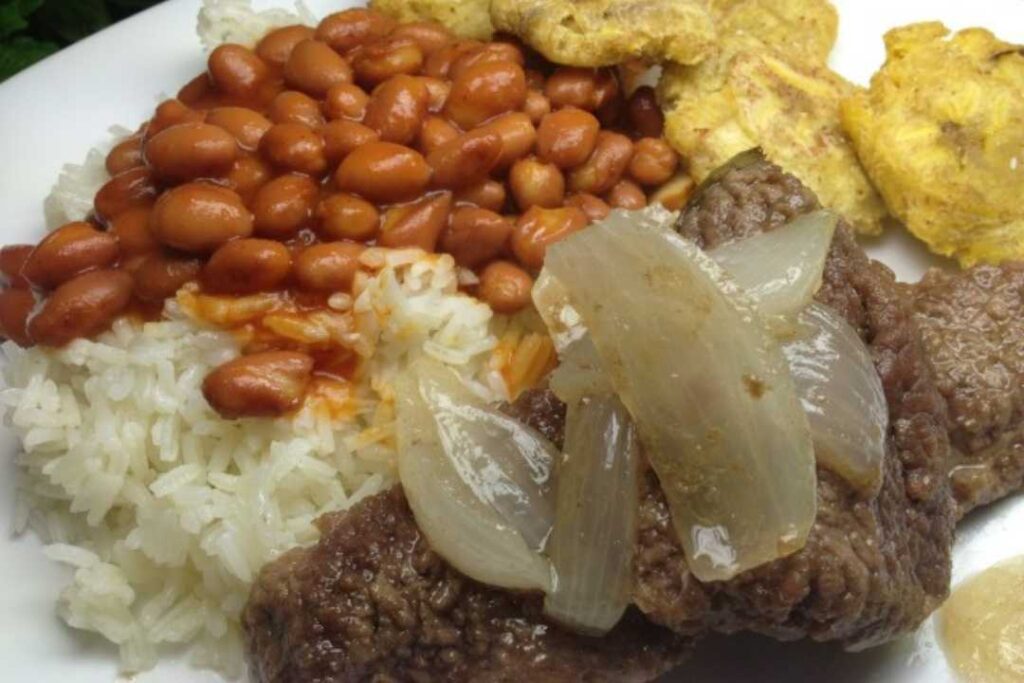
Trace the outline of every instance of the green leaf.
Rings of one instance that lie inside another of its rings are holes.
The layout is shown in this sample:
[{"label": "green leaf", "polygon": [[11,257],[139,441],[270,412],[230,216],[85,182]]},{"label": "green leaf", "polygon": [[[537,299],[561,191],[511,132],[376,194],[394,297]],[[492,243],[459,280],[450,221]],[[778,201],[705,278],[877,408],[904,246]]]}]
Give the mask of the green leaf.
[{"label": "green leaf", "polygon": [[4,80],[36,62],[59,50],[59,46],[51,42],[39,41],[29,37],[21,36],[0,43],[0,81]]},{"label": "green leaf", "polygon": [[24,29],[28,26],[27,17],[41,5],[44,0],[0,0],[0,39],[8,37],[16,32]]},{"label": "green leaf", "polygon": [[53,37],[67,43],[74,42],[100,30],[111,23],[111,17],[104,0],[46,0],[33,16],[32,25],[41,34]]}]

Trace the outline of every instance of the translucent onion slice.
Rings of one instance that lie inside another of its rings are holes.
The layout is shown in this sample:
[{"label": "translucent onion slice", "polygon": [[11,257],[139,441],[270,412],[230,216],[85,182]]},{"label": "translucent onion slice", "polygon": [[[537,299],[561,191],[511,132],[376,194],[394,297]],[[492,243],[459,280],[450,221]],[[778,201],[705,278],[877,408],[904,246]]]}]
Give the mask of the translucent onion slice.
[{"label": "translucent onion slice", "polygon": [[636,422],[646,454],[660,479],[691,570],[701,581],[722,580],[802,548],[816,512],[814,455],[807,418],[802,410],[781,351],[755,305],[714,261],[670,229],[672,215],[662,211],[614,212],[608,219],[550,248],[544,269],[566,292],[592,339],[611,383]]},{"label": "translucent onion slice", "polygon": [[437,362],[425,359],[416,363],[420,392],[433,416],[442,447],[463,481],[472,489],[477,498],[489,504],[508,524],[517,529],[532,549],[541,551],[552,528],[554,516],[554,499],[551,483],[551,471],[558,454],[557,449],[538,432],[489,405],[466,387],[453,371]]},{"label": "translucent onion slice", "polygon": [[757,304],[762,315],[770,318],[794,316],[810,303],[821,284],[825,262],[837,224],[838,217],[832,212],[821,210],[803,215],[775,230],[755,235],[708,251],[707,255],[732,276],[735,281]]},{"label": "translucent onion slice", "polygon": [[881,485],[889,418],[885,392],[869,351],[856,331],[833,309],[818,303],[812,303],[798,317],[800,325],[808,334],[782,346],[793,380],[810,424],[817,460],[866,492],[876,492]]},{"label": "translucent onion slice", "polygon": [[415,367],[396,381],[398,461],[400,479],[417,523],[435,551],[459,571],[482,583],[513,589],[550,591],[551,575],[549,562],[529,547],[520,533],[503,519],[489,503],[482,500],[462,478],[444,449],[434,417],[422,395]]},{"label": "translucent onion slice", "polygon": [[632,554],[636,535],[638,446],[632,419],[614,394],[584,399],[568,408],[563,459],[557,471],[556,520],[549,545],[549,556],[557,577],[556,587],[545,599],[545,614],[575,631],[595,635],[604,634],[616,625],[631,600]]}]

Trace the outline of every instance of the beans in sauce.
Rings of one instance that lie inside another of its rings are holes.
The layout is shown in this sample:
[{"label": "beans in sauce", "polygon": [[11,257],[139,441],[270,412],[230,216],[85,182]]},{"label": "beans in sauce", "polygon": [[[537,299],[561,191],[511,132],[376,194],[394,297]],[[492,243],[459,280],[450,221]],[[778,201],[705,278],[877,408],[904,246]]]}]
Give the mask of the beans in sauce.
[{"label": "beans in sauce", "polygon": [[[369,247],[416,248],[450,254],[457,264],[478,274],[469,291],[500,313],[512,314],[529,305],[531,288],[548,246],[606,216],[613,207],[637,208],[657,199],[662,188],[683,178],[675,153],[662,138],[663,117],[650,87],[624,93],[613,70],[554,66],[514,42],[461,40],[431,21],[400,24],[372,9],[357,8],[331,14],[316,27],[288,26],[271,31],[253,48],[222,44],[209,57],[207,71],[157,107],[151,120],[112,149],[105,162],[111,178],[96,195],[90,221],[64,225],[36,246],[16,245],[0,250],[0,270],[7,284],[0,292],[0,332],[18,343],[56,346],[101,332],[138,302],[152,310],[181,292],[255,306],[254,311],[276,311],[278,321],[332,313],[327,299],[351,292]],[[348,347],[307,348],[272,333],[255,318],[260,333],[242,345],[246,355],[211,372],[203,388],[208,402],[225,417],[278,416],[298,407],[313,375],[350,362]]]}]

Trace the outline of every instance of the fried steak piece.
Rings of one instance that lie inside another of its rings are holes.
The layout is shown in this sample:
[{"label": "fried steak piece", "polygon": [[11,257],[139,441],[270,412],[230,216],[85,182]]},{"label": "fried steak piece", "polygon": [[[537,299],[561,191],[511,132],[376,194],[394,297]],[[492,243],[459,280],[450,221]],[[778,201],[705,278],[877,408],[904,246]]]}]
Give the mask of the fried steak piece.
[{"label": "fried steak piece", "polygon": [[1024,263],[1009,263],[998,266],[981,265],[964,272],[929,271],[912,290],[916,318],[926,352],[934,370],[939,390],[947,402],[951,424],[950,437],[953,453],[950,476],[954,495],[961,515],[1024,487]]},{"label": "fried steak piece", "polygon": [[243,615],[252,679],[257,682],[296,683],[476,681],[585,682],[649,681],[674,666],[688,651],[688,640],[647,621],[633,609],[604,639],[574,635],[548,623],[542,617],[540,595],[512,593],[483,585],[460,575],[432,551],[417,526],[399,486],[358,503],[347,512],[324,515],[318,522],[323,537],[314,547],[294,549],[262,569]]},{"label": "fried steak piece", "polygon": [[[818,300],[835,308],[861,334],[870,349],[883,382],[891,415],[883,487],[877,496],[864,495],[827,469],[818,467],[818,514],[806,546],[798,553],[742,574],[730,581],[701,584],[688,571],[666,502],[652,470],[643,476],[634,602],[652,620],[683,633],[698,633],[708,628],[728,633],[748,629],[783,639],[838,640],[853,648],[869,647],[915,628],[948,593],[954,510],[946,475],[949,452],[945,403],[937,390],[922,347],[910,303],[888,269],[869,260],[843,225],[835,236]],[[749,156],[707,184],[679,218],[680,233],[708,248],[778,227],[798,215],[820,207],[814,195],[794,177],[762,159]],[[549,393],[537,390],[519,398],[513,413],[558,441],[563,410]]]}]

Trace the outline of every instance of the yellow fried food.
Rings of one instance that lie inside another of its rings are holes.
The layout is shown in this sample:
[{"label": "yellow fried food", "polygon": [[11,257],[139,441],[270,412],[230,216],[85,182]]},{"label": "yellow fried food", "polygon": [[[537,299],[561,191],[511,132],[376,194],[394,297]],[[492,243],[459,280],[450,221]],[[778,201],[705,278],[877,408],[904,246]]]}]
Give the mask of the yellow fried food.
[{"label": "yellow fried food", "polygon": [[370,7],[389,15],[402,22],[429,20],[441,23],[458,36],[479,40],[490,40],[494,31],[489,12],[491,0],[371,0]]},{"label": "yellow fried food", "polygon": [[637,57],[654,61],[669,60],[685,64],[693,64],[705,58],[712,51],[715,35],[712,19],[706,0],[494,0],[491,4],[491,18],[496,29],[514,34],[552,61],[561,64],[590,67],[612,65]]},{"label": "yellow fried food", "polygon": [[888,60],[873,78],[869,91],[854,94],[842,104],[843,122],[865,167],[881,192],[891,212],[936,253],[956,256],[963,265],[1024,258],[1024,48],[999,41],[990,31],[969,28],[950,37],[948,28],[938,23],[925,23],[892,30],[885,36]]},{"label": "yellow fried food", "polygon": [[825,64],[836,40],[838,29],[838,13],[829,0],[712,0],[711,6],[719,32],[723,39],[735,43],[752,38],[777,54],[794,59],[801,63]]},{"label": "yellow fried food", "polygon": [[[666,115],[666,135],[675,148],[687,159],[691,174],[699,181],[741,151],[760,146],[767,157],[798,177],[816,193],[824,205],[842,213],[860,233],[877,234],[886,213],[883,202],[869,181],[840,125],[840,100],[855,93],[855,87],[822,65],[806,65],[798,67],[762,46],[758,49],[732,47],[696,67],[667,66],[658,90]],[[749,36],[740,41],[749,47],[758,43]]]}]

